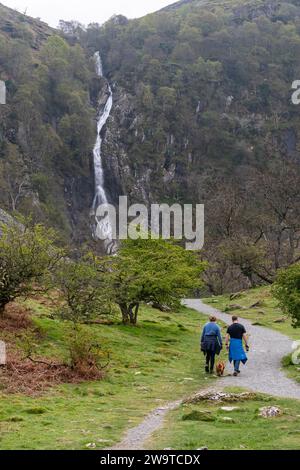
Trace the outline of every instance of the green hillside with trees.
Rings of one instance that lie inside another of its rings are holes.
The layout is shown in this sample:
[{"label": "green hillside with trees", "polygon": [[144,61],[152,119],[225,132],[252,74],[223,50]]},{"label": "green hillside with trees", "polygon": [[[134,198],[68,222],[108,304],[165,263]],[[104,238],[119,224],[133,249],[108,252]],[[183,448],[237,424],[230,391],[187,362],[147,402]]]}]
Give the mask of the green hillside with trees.
[{"label": "green hillside with trees", "polygon": [[85,28],[76,22],[60,22],[60,30],[50,29],[47,25],[1,6],[0,33],[0,73],[8,88],[8,106],[0,108],[0,149],[1,207],[10,212],[33,213],[36,220],[58,228],[63,239],[75,243],[91,240],[89,214],[93,192],[92,149],[95,138],[95,123],[97,96],[104,102],[107,91],[107,80],[96,78],[91,57],[97,49],[101,52],[105,73],[112,87],[114,103],[104,134],[103,157],[107,190],[111,200],[116,203],[119,195],[127,194],[132,202],[206,203],[206,232],[205,257],[212,263],[205,280],[214,294],[273,282],[277,269],[292,264],[300,258],[297,246],[299,234],[299,146],[298,141],[299,109],[291,103],[291,83],[299,78],[300,6],[298,1],[203,1],[191,0],[177,3],[161,11],[134,21],[117,15],[100,27],[96,22]]}]

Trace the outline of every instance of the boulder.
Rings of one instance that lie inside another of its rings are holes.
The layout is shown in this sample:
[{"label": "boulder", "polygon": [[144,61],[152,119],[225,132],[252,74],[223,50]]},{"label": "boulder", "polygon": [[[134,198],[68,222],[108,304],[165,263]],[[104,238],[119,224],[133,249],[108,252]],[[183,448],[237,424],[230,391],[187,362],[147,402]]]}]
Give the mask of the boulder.
[{"label": "boulder", "polygon": [[259,410],[260,411],[259,416],[263,417],[264,418],[270,418],[277,417],[283,414],[282,410],[279,407],[275,406],[267,406],[269,407],[264,407]]},{"label": "boulder", "polygon": [[245,307],[238,304],[231,304],[226,307],[225,311],[240,310],[244,310],[245,308]]},{"label": "boulder", "polygon": [[206,411],[193,410],[187,414],[183,415],[182,418],[183,421],[201,421],[210,422],[215,421],[215,418],[210,411]]},{"label": "boulder", "polygon": [[217,391],[202,391],[185,400],[183,403],[188,404],[194,404],[199,403],[204,401],[225,402],[235,402],[247,400],[252,400],[256,398],[256,394],[252,392],[234,393],[228,393]]},{"label": "boulder", "polygon": [[171,308],[169,306],[161,304],[154,302],[152,304],[152,308],[159,310],[163,312],[171,312]]},{"label": "boulder", "polygon": [[221,417],[221,422],[234,423],[234,419],[230,417],[223,417],[222,419]]},{"label": "boulder", "polygon": [[2,226],[5,225],[16,225],[20,226],[20,231],[22,227],[23,226],[19,223],[12,217],[6,212],[4,210],[0,209],[0,238],[2,234]]},{"label": "boulder", "polygon": [[248,307],[251,309],[261,307],[263,306],[263,302],[261,301],[257,301]]},{"label": "boulder", "polygon": [[242,292],[236,292],[238,293],[234,293],[230,294],[230,300],[234,300],[241,297],[243,294]]}]

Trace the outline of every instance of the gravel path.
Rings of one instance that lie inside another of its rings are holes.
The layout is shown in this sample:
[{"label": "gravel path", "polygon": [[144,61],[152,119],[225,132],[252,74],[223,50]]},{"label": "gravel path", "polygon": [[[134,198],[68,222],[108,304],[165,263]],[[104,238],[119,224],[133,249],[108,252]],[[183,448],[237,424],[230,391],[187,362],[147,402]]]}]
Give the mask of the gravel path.
[{"label": "gravel path", "polygon": [[[300,385],[287,378],[281,370],[281,361],[283,357],[291,352],[292,341],[287,337],[275,331],[265,328],[257,326],[253,326],[248,320],[240,319],[249,334],[250,350],[248,354],[249,362],[242,368],[240,377],[227,376],[218,381],[218,390],[228,386],[237,385],[251,390],[276,396],[300,399]],[[129,430],[122,442],[118,444],[110,450],[143,450],[145,444],[154,432],[162,426],[165,415],[170,411],[180,406],[181,400],[168,403],[168,404],[155,410],[147,416],[141,424]],[[227,324],[231,324],[231,316],[221,312],[205,304],[199,300],[186,300],[185,305],[207,315],[213,314],[219,319]],[[227,371],[233,367],[228,364]]]},{"label": "gravel path", "polygon": [[[248,361],[245,367],[242,367],[240,376],[236,378],[234,377],[226,377],[222,379],[222,386],[235,385],[241,386],[254,391],[265,393],[276,396],[300,399],[300,385],[285,376],[281,368],[281,359],[292,351],[292,341],[286,336],[282,334],[264,327],[254,326],[248,320],[240,319],[240,322],[243,323],[249,335],[250,351],[248,354]],[[213,314],[219,319],[227,324],[231,324],[231,315],[219,311],[210,306],[205,305],[201,300],[186,300],[185,305],[207,315]],[[233,368],[228,364],[227,371],[228,367]]]},{"label": "gravel path", "polygon": [[143,450],[145,442],[150,438],[154,431],[158,429],[162,426],[165,415],[170,411],[177,408],[181,404],[181,400],[169,403],[163,407],[158,408],[149,414],[144,420],[141,424],[129,430],[126,435],[122,442],[118,444],[111,449],[107,450]]}]

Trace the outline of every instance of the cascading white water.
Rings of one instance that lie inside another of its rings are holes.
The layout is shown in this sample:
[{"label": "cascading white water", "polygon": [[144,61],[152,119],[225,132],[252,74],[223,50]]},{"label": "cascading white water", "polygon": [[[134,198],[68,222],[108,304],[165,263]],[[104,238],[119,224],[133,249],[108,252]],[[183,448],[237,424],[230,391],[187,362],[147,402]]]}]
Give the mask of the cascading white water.
[{"label": "cascading white water", "polygon": [[[114,243],[112,235],[112,227],[108,215],[99,220],[96,217],[97,208],[101,205],[109,204],[105,188],[104,174],[101,150],[102,150],[102,140],[101,133],[110,115],[113,104],[113,94],[110,86],[108,86],[109,96],[105,105],[103,112],[99,114],[97,121],[97,137],[93,152],[94,160],[95,186],[95,195],[93,203],[92,214],[95,218],[94,238],[105,240],[105,248],[108,253],[112,253],[114,249]],[[101,57],[99,52],[96,52],[94,56],[96,72],[99,77],[103,77],[103,69]]]}]

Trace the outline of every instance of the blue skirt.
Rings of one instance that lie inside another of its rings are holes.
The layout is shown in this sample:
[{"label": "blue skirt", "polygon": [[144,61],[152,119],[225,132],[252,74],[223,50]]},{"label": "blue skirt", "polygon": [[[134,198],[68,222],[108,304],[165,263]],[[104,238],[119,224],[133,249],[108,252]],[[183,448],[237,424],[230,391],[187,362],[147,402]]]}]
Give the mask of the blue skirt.
[{"label": "blue skirt", "polygon": [[229,359],[230,363],[237,360],[242,362],[244,364],[246,363],[248,359],[243,347],[243,343],[242,340],[233,338],[230,340],[229,355]]}]

